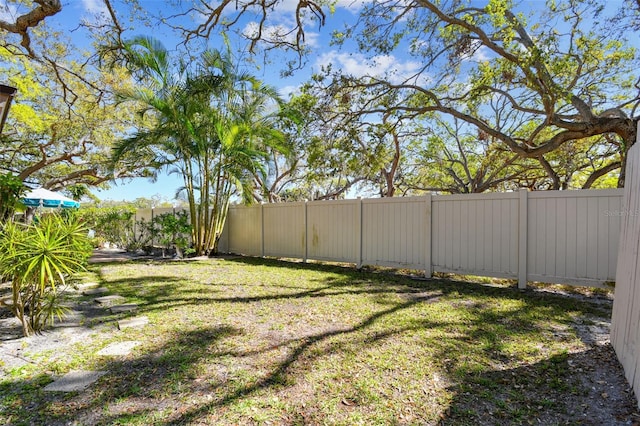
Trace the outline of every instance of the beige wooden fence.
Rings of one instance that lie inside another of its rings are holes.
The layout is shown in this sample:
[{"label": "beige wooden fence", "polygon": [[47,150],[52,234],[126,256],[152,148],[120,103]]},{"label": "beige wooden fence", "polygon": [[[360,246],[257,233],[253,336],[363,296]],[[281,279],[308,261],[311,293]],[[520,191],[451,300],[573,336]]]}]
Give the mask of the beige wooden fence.
[{"label": "beige wooden fence", "polygon": [[423,270],[429,276],[433,271],[518,279],[521,288],[529,281],[596,286],[615,280],[620,223],[624,216],[621,208],[622,190],[591,190],[499,193],[464,195],[444,195],[383,199],[365,199],[248,206],[232,206],[220,244],[220,251],[256,256],[267,256],[332,261]]},{"label": "beige wooden fence", "polygon": [[620,210],[620,214],[622,218],[622,229],[617,268],[617,276],[611,328],[611,342],[621,363],[624,368],[627,379],[633,388],[637,397],[640,395],[640,255],[639,249],[640,245],[640,144],[636,143],[628,152],[625,187],[623,200]]}]

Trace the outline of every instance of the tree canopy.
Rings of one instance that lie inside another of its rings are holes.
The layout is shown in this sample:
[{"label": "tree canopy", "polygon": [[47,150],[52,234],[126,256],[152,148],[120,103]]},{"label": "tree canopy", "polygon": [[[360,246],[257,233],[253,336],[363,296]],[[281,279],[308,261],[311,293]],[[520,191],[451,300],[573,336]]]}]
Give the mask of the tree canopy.
[{"label": "tree canopy", "polygon": [[[366,52],[374,62],[398,49],[407,48],[419,66],[403,75],[368,75],[360,77],[347,75],[341,70],[327,70],[328,82],[322,87],[339,98],[358,90],[367,92],[367,96],[349,113],[358,115],[393,111],[411,119],[429,123],[434,114],[464,123],[476,130],[478,141],[491,140],[522,159],[534,160],[546,174],[549,182],[541,188],[561,189],[569,171],[562,168],[567,156],[561,155],[567,146],[591,145],[592,156],[610,155],[598,165],[589,158],[574,167],[596,177],[623,165],[627,149],[635,140],[635,125],[632,117],[638,102],[635,50],[608,21],[604,3],[575,1],[548,3],[546,8],[523,10],[509,1],[493,0],[484,7],[475,7],[473,3],[458,1],[435,2],[419,0],[400,8],[395,1],[380,1],[367,4],[361,13],[359,23],[336,36],[339,43],[355,37],[362,52]],[[622,172],[619,185],[625,180]],[[383,98],[387,104],[379,105]]]},{"label": "tree canopy", "polygon": [[[166,10],[146,11],[134,0],[104,0],[103,16],[94,22],[79,23],[102,49],[78,52],[66,37],[50,25],[66,6],[56,0],[17,3],[13,20],[0,18],[2,78],[19,87],[20,95],[13,108],[0,159],[3,171],[54,189],[74,185],[97,185],[117,176],[152,175],[169,162],[182,176],[190,173],[180,159],[205,142],[217,140],[221,148],[226,136],[253,141],[250,152],[238,153],[238,158],[253,159],[239,169],[229,166],[224,171],[238,176],[234,181],[238,190],[250,182],[254,189],[238,192],[253,200],[336,198],[353,191],[379,196],[418,194],[424,191],[451,192],[481,192],[490,190],[590,188],[624,184],[625,153],[636,138],[635,120],[640,88],[637,49],[639,4],[629,1],[614,5],[604,0],[550,0],[533,8],[530,3],[507,0],[377,1],[352,4],[358,18],[332,33],[332,46],[353,52],[354,59],[370,66],[367,73],[355,73],[337,63],[320,70],[281,111],[290,111],[289,119],[265,109],[263,97],[224,98],[232,92],[189,93],[191,102],[178,111],[165,111],[158,115],[133,115],[140,105],[162,112],[158,88],[141,85],[137,77],[158,77],[131,61],[129,37],[138,22],[176,33],[183,44],[175,47],[188,64],[204,66],[211,51],[206,45],[221,34],[247,39],[246,51],[264,54],[269,67],[280,52],[294,52],[288,61],[278,61],[283,72],[294,73],[314,47],[311,34],[336,19],[335,11],[343,2],[312,1],[254,0],[239,3],[226,0],[215,4],[196,1],[174,2]],[[187,144],[158,150],[150,146],[129,157],[121,149],[117,168],[108,170],[106,157],[114,141],[157,140],[170,134]],[[223,101],[233,106],[233,127],[222,128],[219,121],[185,120],[203,113],[197,103],[220,106]],[[188,77],[177,66],[165,78],[184,78],[167,88],[214,82]],[[127,93],[138,103],[121,104],[113,93]],[[193,182],[193,194],[208,193],[202,182]],[[281,24],[283,10],[294,16],[289,26]],[[274,91],[262,95],[275,100]],[[174,117],[163,125],[162,116]],[[133,129],[145,129],[131,137]]]}]

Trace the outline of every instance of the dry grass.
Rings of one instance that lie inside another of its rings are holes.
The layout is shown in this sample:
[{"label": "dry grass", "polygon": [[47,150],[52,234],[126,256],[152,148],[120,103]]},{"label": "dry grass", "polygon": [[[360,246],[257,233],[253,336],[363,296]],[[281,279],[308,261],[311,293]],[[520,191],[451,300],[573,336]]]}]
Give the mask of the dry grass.
[{"label": "dry grass", "polygon": [[[389,274],[359,272],[348,268],[297,264],[257,259],[218,259],[210,261],[159,262],[95,265],[93,271],[104,286],[141,306],[138,315],[148,315],[151,324],[145,328],[116,331],[110,324],[120,316],[100,316],[85,324],[96,329],[95,337],[69,347],[67,356],[49,364],[43,355],[37,368],[28,366],[10,371],[10,376],[0,382],[0,424],[126,424],[131,425],[202,424],[321,424],[342,425],[433,424],[582,424],[587,415],[598,421],[611,418],[611,425],[631,419],[632,396],[603,398],[592,386],[599,376],[584,376],[590,363],[611,364],[605,386],[625,387],[609,346],[592,342],[588,337],[589,325],[609,321],[610,304],[545,293],[443,280],[420,281]],[[108,370],[98,383],[82,393],[48,394],[41,391],[54,375],[76,368]],[[95,352],[112,341],[141,340],[131,355],[118,359],[96,357]]]}]

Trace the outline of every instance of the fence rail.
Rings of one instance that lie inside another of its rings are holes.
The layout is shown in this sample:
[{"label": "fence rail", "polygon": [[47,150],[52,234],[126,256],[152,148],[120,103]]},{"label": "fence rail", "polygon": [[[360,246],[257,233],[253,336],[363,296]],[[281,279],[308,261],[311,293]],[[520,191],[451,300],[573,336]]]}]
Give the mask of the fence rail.
[{"label": "fence rail", "polygon": [[371,265],[424,270],[427,276],[436,271],[474,275],[518,279],[521,288],[529,281],[597,286],[615,280],[618,241],[620,234],[622,189],[606,190],[590,190],[500,193],[459,195],[431,195],[416,197],[322,201],[230,207],[227,223],[219,246],[221,251],[256,256],[282,257],[354,263],[358,266]]}]

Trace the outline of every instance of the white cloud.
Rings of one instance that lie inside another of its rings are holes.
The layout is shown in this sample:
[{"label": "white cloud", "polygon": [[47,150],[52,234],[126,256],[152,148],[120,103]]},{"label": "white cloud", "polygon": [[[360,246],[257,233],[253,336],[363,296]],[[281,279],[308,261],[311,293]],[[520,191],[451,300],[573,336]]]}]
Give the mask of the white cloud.
[{"label": "white cloud", "polygon": [[352,54],[340,52],[334,50],[323,54],[319,57],[315,64],[317,68],[324,67],[330,65],[336,70],[340,70],[344,73],[356,77],[370,77],[385,78],[393,82],[400,82],[413,78],[420,69],[420,63],[408,60],[404,61],[399,59],[393,55],[378,55],[368,59],[364,55],[356,53]]},{"label": "white cloud", "polygon": [[284,0],[277,4],[277,12],[291,12],[295,11],[299,2],[299,0]]},{"label": "white cloud", "polygon": [[366,4],[372,2],[369,0],[338,0],[335,5],[336,8],[340,8],[348,10],[354,13],[360,11],[364,6]]},{"label": "white cloud", "polygon": [[487,47],[483,45],[477,46],[480,42],[476,40],[476,46],[471,47],[474,49],[472,55],[465,55],[461,58],[465,61],[480,62],[484,62],[490,60],[492,57],[492,51]]},{"label": "white cloud", "polygon": [[108,11],[103,1],[99,0],[82,0],[83,6],[86,12],[93,14],[100,14],[107,13]]},{"label": "white cloud", "polygon": [[[348,10],[352,12],[356,12],[360,10],[366,4],[371,2],[371,0],[337,0],[335,4],[335,8],[338,9],[339,8]],[[279,13],[291,13],[296,11],[297,7],[300,2],[299,0],[283,0],[277,4],[274,12]],[[325,8],[322,9],[326,12]]]},{"label": "white cloud", "polygon": [[298,85],[287,85],[289,86],[279,87],[278,91],[280,95],[283,99],[288,100],[293,95],[298,95],[301,93],[300,90],[300,86]]},{"label": "white cloud", "polygon": [[82,5],[84,9],[85,15],[83,18],[84,21],[94,24],[98,25],[107,23],[110,19],[108,10],[106,6],[103,1],[99,0],[82,0]]},{"label": "white cloud", "polygon": [[[283,42],[292,44],[296,44],[296,30],[292,27],[280,24],[278,25],[265,25],[262,29],[261,39],[271,42]],[[242,31],[242,34],[246,37],[255,37],[258,33],[259,27],[257,22],[254,21],[247,24]],[[312,32],[305,32],[305,44],[311,47],[316,47],[318,44],[318,33]]]}]

